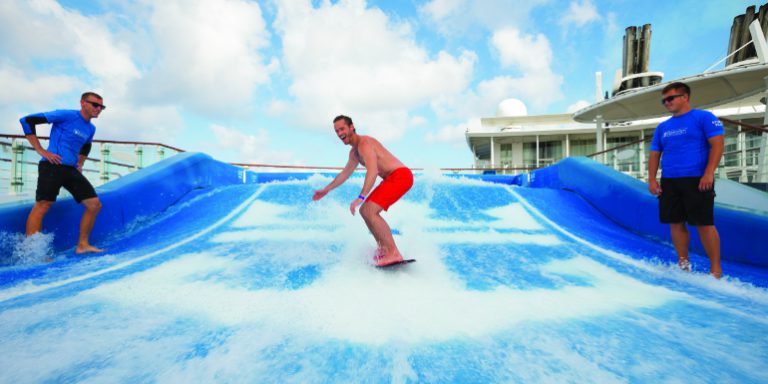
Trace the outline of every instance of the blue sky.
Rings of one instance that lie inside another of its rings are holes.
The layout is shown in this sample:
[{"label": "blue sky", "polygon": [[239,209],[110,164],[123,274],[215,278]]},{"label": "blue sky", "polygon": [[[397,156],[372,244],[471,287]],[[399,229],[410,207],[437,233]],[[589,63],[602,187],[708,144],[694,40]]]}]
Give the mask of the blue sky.
[{"label": "blue sky", "polygon": [[342,166],[349,150],[333,135],[332,118],[341,113],[352,116],[360,133],[376,136],[407,165],[415,167],[470,167],[473,159],[464,139],[465,128],[477,125],[480,117],[494,116],[499,102],[510,97],[524,101],[530,114],[571,112],[594,101],[594,72],[603,72],[603,90],[610,89],[614,73],[621,65],[622,39],[625,27],[652,24],[650,70],[664,72],[666,81],[701,72],[725,56],[732,19],[756,2],[733,0],[658,1],[540,0],[481,1],[459,0],[409,1],[304,1],[186,0],[146,1],[100,0],[88,1],[2,0],[0,10],[0,133],[22,133],[17,119],[28,113],[78,107],[79,94],[92,89],[103,95],[108,108],[96,122],[98,139],[161,142],[192,151],[206,152],[222,161],[297,165]]}]

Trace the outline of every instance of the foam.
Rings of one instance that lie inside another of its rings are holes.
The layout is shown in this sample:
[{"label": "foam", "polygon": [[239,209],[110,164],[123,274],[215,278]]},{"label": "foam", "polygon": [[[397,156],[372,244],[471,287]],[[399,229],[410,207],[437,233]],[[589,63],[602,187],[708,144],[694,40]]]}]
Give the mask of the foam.
[{"label": "foam", "polygon": [[52,260],[54,254],[53,245],[54,236],[53,233],[37,233],[31,236],[27,237],[22,233],[16,233],[0,232],[0,246],[4,249],[10,249],[11,251],[6,260],[0,260],[0,265],[30,265],[53,261]]},{"label": "foam", "polygon": [[635,259],[630,256],[601,247],[591,243],[568,231],[555,223],[544,215],[529,203],[518,193],[512,188],[508,188],[509,192],[529,211],[541,221],[545,222],[558,232],[575,241],[620,262],[656,276],[674,280],[709,290],[716,294],[728,294],[741,299],[746,298],[757,303],[768,304],[768,291],[750,284],[741,282],[736,279],[725,277],[721,280],[717,280],[707,274],[689,273],[683,273],[674,265],[654,263]]},{"label": "foam", "polygon": [[[312,226],[302,229],[270,229],[302,221],[284,218],[293,216],[290,211],[304,208],[283,206],[256,200],[230,228],[261,226],[257,229],[222,232],[214,237],[214,243],[234,243],[248,241],[320,242],[333,241],[344,244],[341,255],[313,283],[298,290],[274,289],[249,290],[245,286],[194,278],[228,268],[240,269],[245,257],[208,251],[185,255],[150,270],[96,288],[86,293],[104,300],[113,300],[121,305],[154,307],[189,315],[203,316],[211,321],[227,325],[259,324],[272,331],[295,335],[324,335],[329,338],[378,345],[396,340],[411,343],[447,340],[458,337],[481,337],[507,329],[521,322],[598,316],[634,308],[656,307],[673,300],[684,299],[686,295],[646,284],[612,270],[584,256],[550,262],[542,267],[542,271],[552,274],[578,276],[590,282],[590,286],[571,286],[558,290],[520,290],[503,287],[490,291],[471,291],[443,264],[441,246],[451,243],[516,243],[522,239],[530,244],[558,246],[560,242],[553,235],[501,234],[494,231],[446,233],[432,231],[431,225],[446,225],[443,221],[430,219],[428,204],[406,203],[398,210],[409,215],[394,214],[391,221],[402,228],[403,235],[396,237],[403,254],[415,256],[419,261],[396,273],[383,272],[371,267],[368,256],[372,254],[372,238],[366,233],[361,219],[345,215],[328,218],[336,227],[325,230]],[[514,218],[525,217],[515,205],[492,210],[498,217],[503,212],[515,212]],[[508,222],[503,225],[533,228],[529,214],[518,226]],[[302,262],[307,264],[323,262],[308,255]],[[272,261],[279,264],[288,261],[279,259]]]},{"label": "foam", "polygon": [[[363,227],[360,219],[347,214],[347,210],[336,201],[329,199],[326,204],[311,203],[307,206],[292,206],[260,201],[255,201],[230,227],[235,228],[258,228],[221,233],[212,238],[214,242],[256,242],[267,240],[286,241],[290,240],[301,241],[342,241],[348,234],[351,229]],[[393,228],[402,228],[405,232],[418,228],[429,228],[435,230],[431,235],[439,243],[496,244],[510,243],[523,244],[560,245],[560,241],[556,236],[546,233],[501,233],[496,230],[540,231],[544,229],[525,209],[522,205],[515,203],[500,207],[490,209],[483,211],[497,220],[490,222],[474,222],[434,219],[437,213],[426,205],[408,201],[401,201],[388,212],[381,213]],[[314,228],[326,226],[336,228],[329,231]],[[456,228],[481,229],[472,231],[456,230]],[[447,228],[453,229],[447,232],[439,230]]]},{"label": "foam", "polygon": [[245,323],[258,323],[269,329],[294,334],[324,335],[328,337],[362,343],[380,344],[393,340],[404,340],[410,343],[451,339],[464,336],[476,337],[495,333],[521,322],[597,316],[633,308],[656,307],[671,300],[682,299],[686,296],[663,288],[647,285],[617,273],[584,257],[578,257],[566,262],[554,262],[545,266],[549,272],[574,274],[591,279],[593,287],[569,287],[559,290],[541,290],[525,291],[501,288],[491,291],[469,291],[442,268],[438,268],[435,258],[423,254],[416,265],[407,272],[392,274],[383,273],[359,262],[341,262],[312,285],[298,290],[266,289],[253,291],[202,281],[189,281],[189,276],[225,267],[230,260],[210,254],[190,254],[147,272],[133,276],[121,282],[99,286],[87,294],[129,305],[162,308],[184,314],[196,314],[230,326]]},{"label": "foam", "polygon": [[[738,328],[763,324],[764,306],[746,314],[727,295],[765,293],[727,280],[719,282],[700,274],[682,274],[669,265],[626,260],[631,258],[591,244],[540,216],[525,200],[484,211],[497,220],[462,222],[437,218],[427,201],[401,200],[384,216],[402,234],[395,237],[403,253],[419,260],[398,271],[381,271],[369,265],[374,243],[360,217],[349,215],[347,203],[330,197],[316,203],[287,206],[259,200],[261,189],[220,221],[175,244],[137,258],[143,260],[167,252],[175,257],[143,271],[117,272],[136,261],[85,276],[65,277],[56,284],[0,291],[4,297],[62,287],[65,283],[113,274],[84,291],[65,291],[61,298],[0,310],[1,365],[0,381],[7,382],[135,382],[262,382],[368,382],[623,382],[658,376],[662,381],[707,380],[714,368],[725,381],[757,381],[765,367],[762,339],[740,342],[761,330]],[[447,245],[473,240],[468,248],[500,237],[502,228],[509,247],[532,244],[545,253],[549,247],[562,258],[531,266],[536,272],[580,281],[558,289],[517,289],[504,286],[484,291],[473,290],[445,264]],[[309,266],[320,268],[320,275],[300,288],[252,284],[254,280]],[[598,252],[639,268],[622,273],[588,257]],[[696,300],[697,284],[706,284],[711,291],[731,291],[709,300]],[[679,283],[654,285],[658,280],[634,277],[647,271]],[[310,182],[290,182],[303,188],[309,183],[326,184],[329,178],[319,176]],[[180,253],[179,244],[196,244],[194,252]],[[536,235],[523,242],[512,241],[516,235]],[[256,266],[266,266],[265,274],[249,272]],[[705,317],[710,308],[714,316],[726,315],[724,320]]]},{"label": "foam", "polygon": [[263,185],[239,206],[227,215],[212,225],[187,238],[156,251],[100,270],[73,277],[67,276],[60,280],[53,282],[37,285],[30,281],[25,282],[8,289],[0,291],[0,302],[12,299],[23,295],[40,292],[61,287],[70,283],[82,281],[103,275],[107,273],[120,270],[140,262],[170,251],[180,246],[191,242],[207,234],[230,220],[253,202],[256,198],[264,189]]}]

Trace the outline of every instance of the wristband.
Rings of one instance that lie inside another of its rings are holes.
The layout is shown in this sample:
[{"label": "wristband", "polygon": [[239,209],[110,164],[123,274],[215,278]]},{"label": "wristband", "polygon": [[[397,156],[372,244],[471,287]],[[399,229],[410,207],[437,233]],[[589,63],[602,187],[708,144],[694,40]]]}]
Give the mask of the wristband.
[{"label": "wristband", "polygon": [[362,195],[359,195],[358,198],[364,201],[365,201],[365,199],[366,197]]}]

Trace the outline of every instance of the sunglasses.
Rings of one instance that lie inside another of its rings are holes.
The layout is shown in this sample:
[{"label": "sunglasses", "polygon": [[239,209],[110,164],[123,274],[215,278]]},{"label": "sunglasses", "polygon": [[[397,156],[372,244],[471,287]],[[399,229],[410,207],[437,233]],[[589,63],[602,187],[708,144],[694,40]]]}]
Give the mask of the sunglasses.
[{"label": "sunglasses", "polygon": [[661,98],[661,103],[664,104],[671,102],[676,98],[679,97],[684,96],[684,94],[677,94],[675,95],[671,95],[662,99]]},{"label": "sunglasses", "polygon": [[85,102],[86,102],[92,105],[92,107],[103,110],[106,109],[106,106],[102,104],[99,104],[99,103],[86,100]]}]

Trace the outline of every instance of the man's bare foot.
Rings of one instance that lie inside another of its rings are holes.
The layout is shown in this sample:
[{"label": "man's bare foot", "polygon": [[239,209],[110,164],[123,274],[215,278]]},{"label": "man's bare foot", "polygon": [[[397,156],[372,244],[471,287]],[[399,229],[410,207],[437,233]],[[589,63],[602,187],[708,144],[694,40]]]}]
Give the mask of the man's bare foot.
[{"label": "man's bare foot", "polygon": [[384,266],[402,261],[404,260],[402,256],[399,252],[395,252],[389,255],[379,254],[378,253],[375,259],[377,266]]},{"label": "man's bare foot", "polygon": [[685,272],[691,272],[692,270],[690,262],[687,260],[682,260],[678,262],[678,264],[680,269]]},{"label": "man's bare foot", "polygon": [[76,254],[95,253],[104,252],[104,249],[97,248],[89,244],[82,246],[78,245],[76,249]]}]

